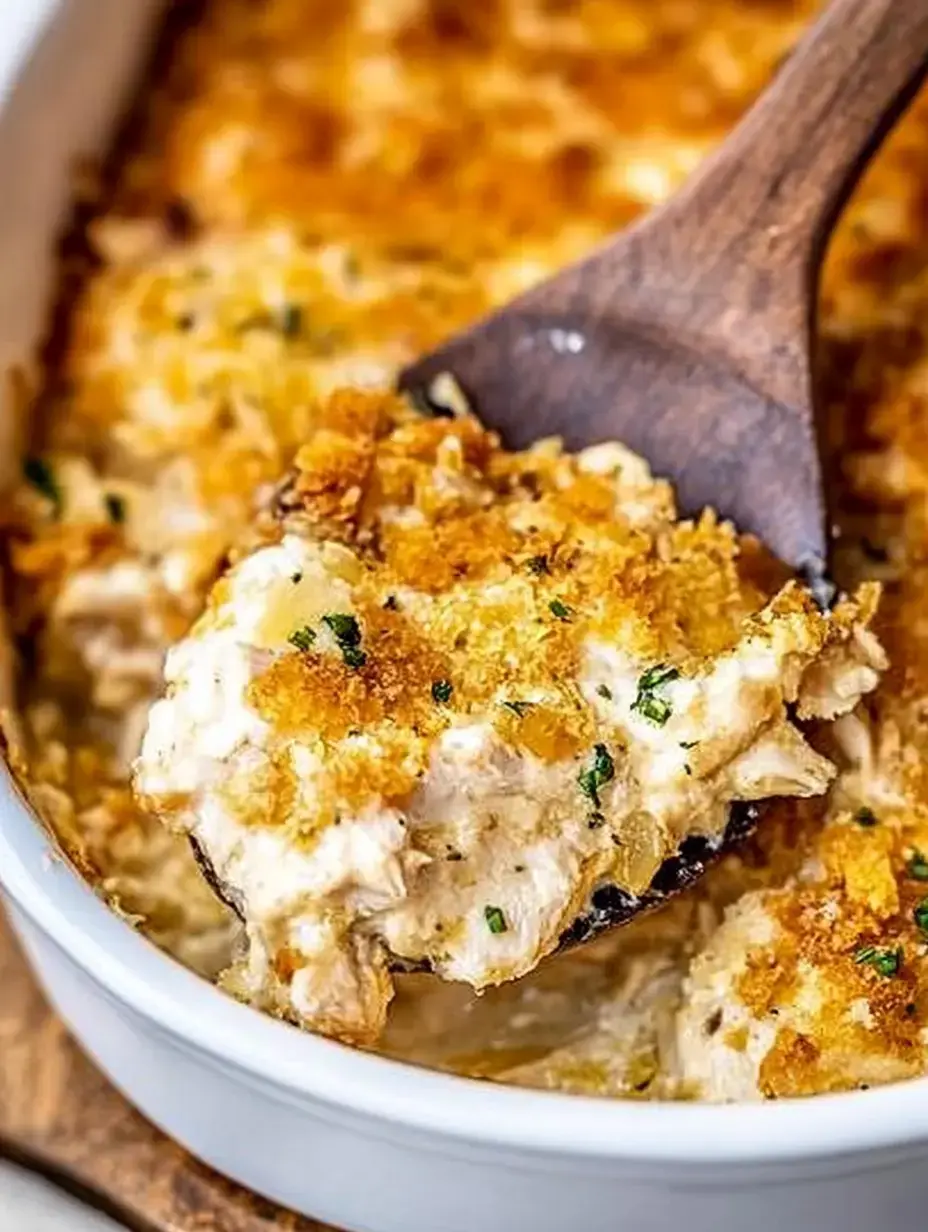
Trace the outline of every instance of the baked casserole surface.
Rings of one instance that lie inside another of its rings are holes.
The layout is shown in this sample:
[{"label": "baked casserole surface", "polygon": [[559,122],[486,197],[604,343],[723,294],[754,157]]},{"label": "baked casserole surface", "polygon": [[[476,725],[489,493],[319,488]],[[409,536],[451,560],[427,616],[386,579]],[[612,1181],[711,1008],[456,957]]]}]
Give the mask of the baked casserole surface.
[{"label": "baked casserole surface", "polygon": [[[303,477],[304,509],[332,544],[350,545],[372,447],[357,427],[374,405],[419,439],[397,451],[408,462],[453,436],[469,465],[505,469],[505,457],[472,419],[415,421],[386,394],[401,364],[575,257],[674,191],[760,91],[817,7],[801,0],[489,0],[474,6],[443,0],[213,0],[164,37],[169,48],[140,105],[131,145],[81,216],[81,241],[65,259],[55,347],[30,411],[23,482],[5,510],[11,620],[22,658],[21,709],[8,723],[19,775],[67,850],[119,910],[192,968],[243,996],[240,920],[208,888],[188,843],[133,798],[129,774],[162,682],[164,658],[205,615],[207,596],[228,565],[245,568],[288,473]],[[896,1080],[925,1072],[928,995],[928,630],[922,613],[928,596],[928,314],[928,101],[917,100],[849,205],[829,254],[821,299],[820,403],[836,514],[837,580],[871,616],[876,580],[885,590],[873,627],[891,665],[873,694],[809,739],[838,772],[824,798],[778,802],[753,840],[660,912],[484,994],[423,975],[402,975],[377,1047],[395,1056],[500,1081],[621,1097],[738,1100],[808,1094]],[[672,643],[703,655],[723,654],[786,580],[760,548],[707,517],[667,532],[688,539],[686,576],[664,586],[649,615],[667,624],[647,661],[663,663]],[[438,542],[434,519],[423,542],[400,535],[391,579],[443,594],[461,544]],[[550,556],[550,545],[520,546],[519,596],[542,587],[556,645],[577,651],[551,602],[577,607],[576,580],[532,574],[528,560]],[[495,719],[510,736],[528,716],[530,739],[596,742],[596,732],[500,706]],[[672,516],[671,493],[627,455],[623,464],[646,518]],[[578,483],[584,524],[602,515],[602,476]],[[430,689],[452,677],[449,664],[413,657]],[[564,460],[541,450],[536,490]],[[496,698],[475,667],[462,689]],[[446,485],[428,500],[460,500]],[[285,671],[309,671],[296,652]],[[473,540],[457,564],[473,567]]]}]

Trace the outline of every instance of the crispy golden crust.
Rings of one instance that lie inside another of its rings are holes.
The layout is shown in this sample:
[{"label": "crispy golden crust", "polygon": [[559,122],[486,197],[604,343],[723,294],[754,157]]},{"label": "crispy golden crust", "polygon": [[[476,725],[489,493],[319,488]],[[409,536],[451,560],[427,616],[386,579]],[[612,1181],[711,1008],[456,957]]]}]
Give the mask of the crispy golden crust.
[{"label": "crispy golden crust", "polygon": [[[368,803],[403,807],[424,774],[439,737],[461,722],[489,722],[508,748],[550,764],[575,759],[598,739],[620,752],[626,741],[620,724],[603,716],[600,695],[585,681],[591,645],[611,647],[635,676],[656,663],[683,676],[707,676],[740,640],[790,634],[790,664],[841,653],[854,626],[865,628],[874,615],[876,594],[871,585],[824,621],[801,590],[789,585],[753,620],[764,593],[739,571],[740,544],[731,527],[707,513],[696,523],[675,521],[664,483],[644,480],[639,461],[613,446],[570,457],[552,443],[511,455],[471,417],[422,419],[398,397],[340,392],[321,408],[320,419],[344,418],[345,432],[325,427],[298,451],[291,477],[275,493],[273,505],[286,533],[322,544],[324,568],[348,585],[359,659],[320,650],[316,626],[331,600],[297,569],[282,599],[264,595],[263,646],[285,648],[256,668],[244,701],[279,739],[304,741],[324,758],[331,778],[314,786],[319,818],[331,818],[344,805],[359,811]],[[267,767],[252,813],[255,825],[284,821],[296,789],[282,764]],[[210,596],[207,614],[193,629],[192,640],[232,627],[248,593],[223,578]],[[245,819],[249,794],[232,775],[225,792],[228,807]],[[744,705],[779,709],[780,681],[770,678],[766,692]],[[705,747],[692,749],[687,774],[700,778],[713,759]],[[803,678],[800,715],[820,670],[814,666]],[[304,806],[299,824],[304,838],[314,838],[319,826],[307,823]],[[703,727],[711,731],[719,716],[707,712]],[[264,518],[270,537],[279,538],[275,521]],[[176,808],[162,801],[159,810],[170,817]]]}]

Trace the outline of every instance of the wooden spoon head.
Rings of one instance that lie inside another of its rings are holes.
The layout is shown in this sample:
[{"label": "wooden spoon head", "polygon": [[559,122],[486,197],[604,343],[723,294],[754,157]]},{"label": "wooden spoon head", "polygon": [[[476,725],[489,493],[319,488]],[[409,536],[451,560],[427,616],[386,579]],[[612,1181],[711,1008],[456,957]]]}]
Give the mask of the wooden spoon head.
[{"label": "wooden spoon head", "polygon": [[672,480],[682,513],[691,515],[711,506],[741,529],[755,534],[787,564],[813,579],[824,579],[827,554],[825,502],[814,423],[809,405],[781,402],[723,359],[701,352],[681,336],[611,314],[594,317],[553,310],[529,296],[406,369],[400,385],[426,399],[434,379],[443,372],[452,372],[481,421],[499,431],[506,445],[520,449],[548,435],[559,435],[570,450],[609,440],[618,440],[646,458],[656,475]]},{"label": "wooden spoon head", "polygon": [[765,809],[764,803],[736,802],[730,809],[728,824],[720,842],[696,835],[688,837],[675,855],[663,862],[644,895],[634,896],[614,885],[606,885],[595,891],[587,908],[562,935],[559,948],[563,950],[592,939],[603,932],[626,923],[643,913],[664,905],[667,901],[699,880],[713,863],[735,849],[754,832]]}]

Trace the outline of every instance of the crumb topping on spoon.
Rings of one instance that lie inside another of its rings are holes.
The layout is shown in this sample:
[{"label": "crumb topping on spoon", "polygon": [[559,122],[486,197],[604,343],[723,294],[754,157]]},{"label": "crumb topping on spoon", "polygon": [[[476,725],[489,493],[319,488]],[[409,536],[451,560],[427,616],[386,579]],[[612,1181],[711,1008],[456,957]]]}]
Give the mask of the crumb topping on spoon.
[{"label": "crumb topping on spoon", "polygon": [[551,951],[598,885],[610,883],[638,895],[688,834],[721,838],[732,801],[824,792],[833,767],[807,743],[795,720],[844,714],[877,682],[884,656],[868,627],[878,594],[870,585],[826,615],[792,582],[762,607],[761,550],[707,513],[697,522],[676,522],[671,490],[619,444],[600,445],[569,457],[552,441],[511,454],[469,414],[423,415],[393,395],[354,392],[334,395],[244,556],[214,588],[207,611],[167,656],[165,697],[153,707],[134,778],[142,803],[191,837],[247,925],[248,953],[232,979],[241,995],[314,1029],[366,1044],[378,1038],[391,994],[390,955],[480,988],[520,977]]}]

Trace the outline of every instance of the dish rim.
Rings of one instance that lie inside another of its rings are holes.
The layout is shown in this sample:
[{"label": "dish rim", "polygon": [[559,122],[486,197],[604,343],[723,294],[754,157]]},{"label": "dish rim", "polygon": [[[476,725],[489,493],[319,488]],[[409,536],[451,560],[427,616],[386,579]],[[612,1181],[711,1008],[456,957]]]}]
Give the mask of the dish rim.
[{"label": "dish rim", "polygon": [[724,1105],[623,1100],[535,1090],[453,1075],[368,1053],[294,1028],[234,1000],[163,952],[114,912],[62,855],[4,766],[0,781],[0,885],[17,908],[111,998],[181,1044],[248,1080],[266,1084],[285,1102],[314,1100],[391,1126],[501,1150],[555,1154],[575,1160],[671,1165],[772,1164],[910,1147],[928,1139],[928,1077],[867,1090],[779,1101]]}]

